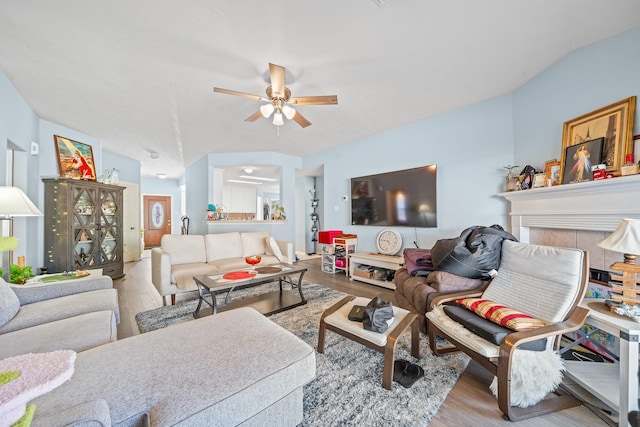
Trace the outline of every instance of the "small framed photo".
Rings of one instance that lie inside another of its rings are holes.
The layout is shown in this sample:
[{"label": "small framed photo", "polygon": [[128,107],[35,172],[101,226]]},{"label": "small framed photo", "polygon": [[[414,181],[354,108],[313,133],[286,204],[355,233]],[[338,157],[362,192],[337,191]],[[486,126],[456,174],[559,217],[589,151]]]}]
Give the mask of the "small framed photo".
[{"label": "small framed photo", "polygon": [[552,186],[559,185],[560,183],[560,176],[561,162],[556,159],[545,162],[545,180],[550,180]]},{"label": "small framed photo", "polygon": [[545,187],[546,178],[546,174],[544,173],[538,173],[534,175],[532,188],[538,188]]},{"label": "small framed photo", "polygon": [[564,168],[562,178],[562,184],[574,183],[593,180],[592,165],[599,165],[602,161],[602,152],[605,137],[595,139],[567,147],[566,150]]},{"label": "small framed photo", "polygon": [[66,178],[89,180],[96,181],[96,174],[92,146],[57,135],[53,135],[56,147],[60,176]]}]

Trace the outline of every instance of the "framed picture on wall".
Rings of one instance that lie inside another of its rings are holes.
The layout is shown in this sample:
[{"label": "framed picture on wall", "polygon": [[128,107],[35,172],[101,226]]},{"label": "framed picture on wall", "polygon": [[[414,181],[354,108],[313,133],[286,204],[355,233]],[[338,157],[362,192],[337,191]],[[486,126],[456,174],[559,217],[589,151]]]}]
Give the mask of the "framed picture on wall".
[{"label": "framed picture on wall", "polygon": [[60,176],[65,178],[80,179],[96,181],[95,165],[92,150],[92,146],[57,135],[54,135],[54,138],[59,168]]},{"label": "framed picture on wall", "polygon": [[593,180],[592,165],[596,165],[602,163],[602,151],[605,138],[602,137],[597,139],[570,146],[566,148],[564,168],[562,178],[562,184],[574,183]]},{"label": "framed picture on wall", "polygon": [[[562,155],[562,172],[566,171],[566,163],[571,163],[571,159],[566,159],[567,148],[588,141],[604,138],[601,162],[606,164],[606,171],[616,176],[620,175],[620,171],[625,162],[625,155],[633,152],[633,132],[635,113],[636,97],[632,96],[571,120],[564,123],[563,130]],[[561,183],[568,182],[561,176]]]}]

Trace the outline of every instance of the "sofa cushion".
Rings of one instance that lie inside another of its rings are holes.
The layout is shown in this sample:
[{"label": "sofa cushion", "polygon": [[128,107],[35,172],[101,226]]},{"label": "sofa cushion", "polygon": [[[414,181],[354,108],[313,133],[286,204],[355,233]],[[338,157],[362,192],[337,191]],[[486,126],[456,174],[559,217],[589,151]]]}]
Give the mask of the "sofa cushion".
[{"label": "sofa cushion", "polygon": [[206,262],[210,262],[232,258],[238,258],[243,257],[242,242],[239,232],[226,233],[208,234],[204,236],[206,251]]},{"label": "sofa cushion", "polygon": [[172,265],[192,263],[202,263],[206,262],[205,247],[204,237],[201,235],[171,235],[167,234],[162,237],[161,242],[162,249],[170,255]]},{"label": "sofa cushion", "polygon": [[172,282],[175,283],[178,288],[182,290],[196,290],[197,287],[193,279],[194,276],[216,274],[220,271],[218,267],[210,263],[196,263],[192,264],[186,264],[174,265],[172,268]]},{"label": "sofa cushion", "polygon": [[79,352],[113,341],[117,341],[117,326],[114,313],[110,310],[89,313],[19,330],[4,334],[0,334],[0,359],[27,353],[38,353],[59,350],[73,350]]},{"label": "sofa cushion", "polygon": [[516,331],[521,331],[533,329],[546,326],[546,322],[505,306],[483,298],[467,298],[455,300],[456,302],[467,309],[488,320],[497,324]]},{"label": "sofa cushion", "polygon": [[119,322],[118,296],[116,289],[102,289],[98,290],[80,293],[52,299],[22,306],[16,315],[11,321],[0,327],[0,334],[2,334],[14,331],[77,316],[82,314],[106,310],[112,311]]},{"label": "sofa cushion", "polygon": [[266,240],[269,236],[269,234],[265,232],[244,232],[241,233],[243,257],[253,255],[262,255],[266,254]]},{"label": "sofa cushion", "polygon": [[18,298],[9,285],[0,277],[0,327],[4,325],[16,315],[20,308],[20,303]]},{"label": "sofa cushion", "polygon": [[269,255],[273,255],[277,258],[279,262],[283,262],[284,258],[284,257],[281,250],[276,241],[272,236],[268,236],[265,240],[266,244],[265,250],[265,254]]}]

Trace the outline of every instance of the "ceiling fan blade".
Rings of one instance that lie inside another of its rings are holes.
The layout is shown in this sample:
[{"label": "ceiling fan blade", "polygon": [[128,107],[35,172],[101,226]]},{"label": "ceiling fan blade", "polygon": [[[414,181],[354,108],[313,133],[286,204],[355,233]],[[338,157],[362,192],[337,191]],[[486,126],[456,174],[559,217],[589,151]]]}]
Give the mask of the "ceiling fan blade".
[{"label": "ceiling fan blade", "polygon": [[244,120],[247,122],[253,122],[257,120],[258,118],[262,117],[262,114],[260,110],[258,110],[258,111],[249,117]]},{"label": "ceiling fan blade", "polygon": [[325,96],[315,96],[299,97],[291,98],[289,101],[290,103],[298,105],[334,105],[338,104],[337,95],[329,95]]},{"label": "ceiling fan blade", "polygon": [[239,96],[251,99],[258,100],[271,101],[261,96],[246,93],[237,91],[214,87],[213,90],[214,92],[232,95]]},{"label": "ceiling fan blade", "polygon": [[269,67],[270,77],[271,81],[272,93],[274,97],[284,98],[285,78],[285,68],[281,66],[269,63]]},{"label": "ceiling fan blade", "polygon": [[311,125],[311,122],[309,121],[303,116],[298,112],[296,110],[296,114],[291,118],[303,128],[305,128]]}]

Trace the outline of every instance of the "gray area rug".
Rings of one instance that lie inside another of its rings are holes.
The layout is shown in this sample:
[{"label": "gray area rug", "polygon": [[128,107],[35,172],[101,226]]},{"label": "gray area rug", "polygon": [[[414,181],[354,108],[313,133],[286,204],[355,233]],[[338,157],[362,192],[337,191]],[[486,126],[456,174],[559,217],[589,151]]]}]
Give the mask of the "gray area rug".
[{"label": "gray area rug", "polygon": [[[383,355],[331,332],[327,332],[324,354],[316,354],[316,379],[304,387],[304,419],[301,426],[426,426],[430,421],[466,367],[469,359],[463,354],[453,354],[442,357],[433,356],[428,347],[428,338],[422,334],[420,341],[420,359],[415,359],[410,354],[410,333],[405,333],[398,342],[396,350],[396,359],[404,359],[420,365],[425,371],[425,376],[408,389],[394,382],[392,391],[382,388]],[[315,349],[317,345],[319,319],[323,311],[346,294],[315,284],[304,283],[302,288],[308,304],[268,317],[273,321],[295,334]],[[140,330],[144,332],[191,320],[197,301],[188,301],[183,303],[139,313],[136,317]],[[234,300],[277,289],[277,285],[273,284],[238,291],[232,295]],[[218,302],[223,303],[222,296],[218,296]]]}]

